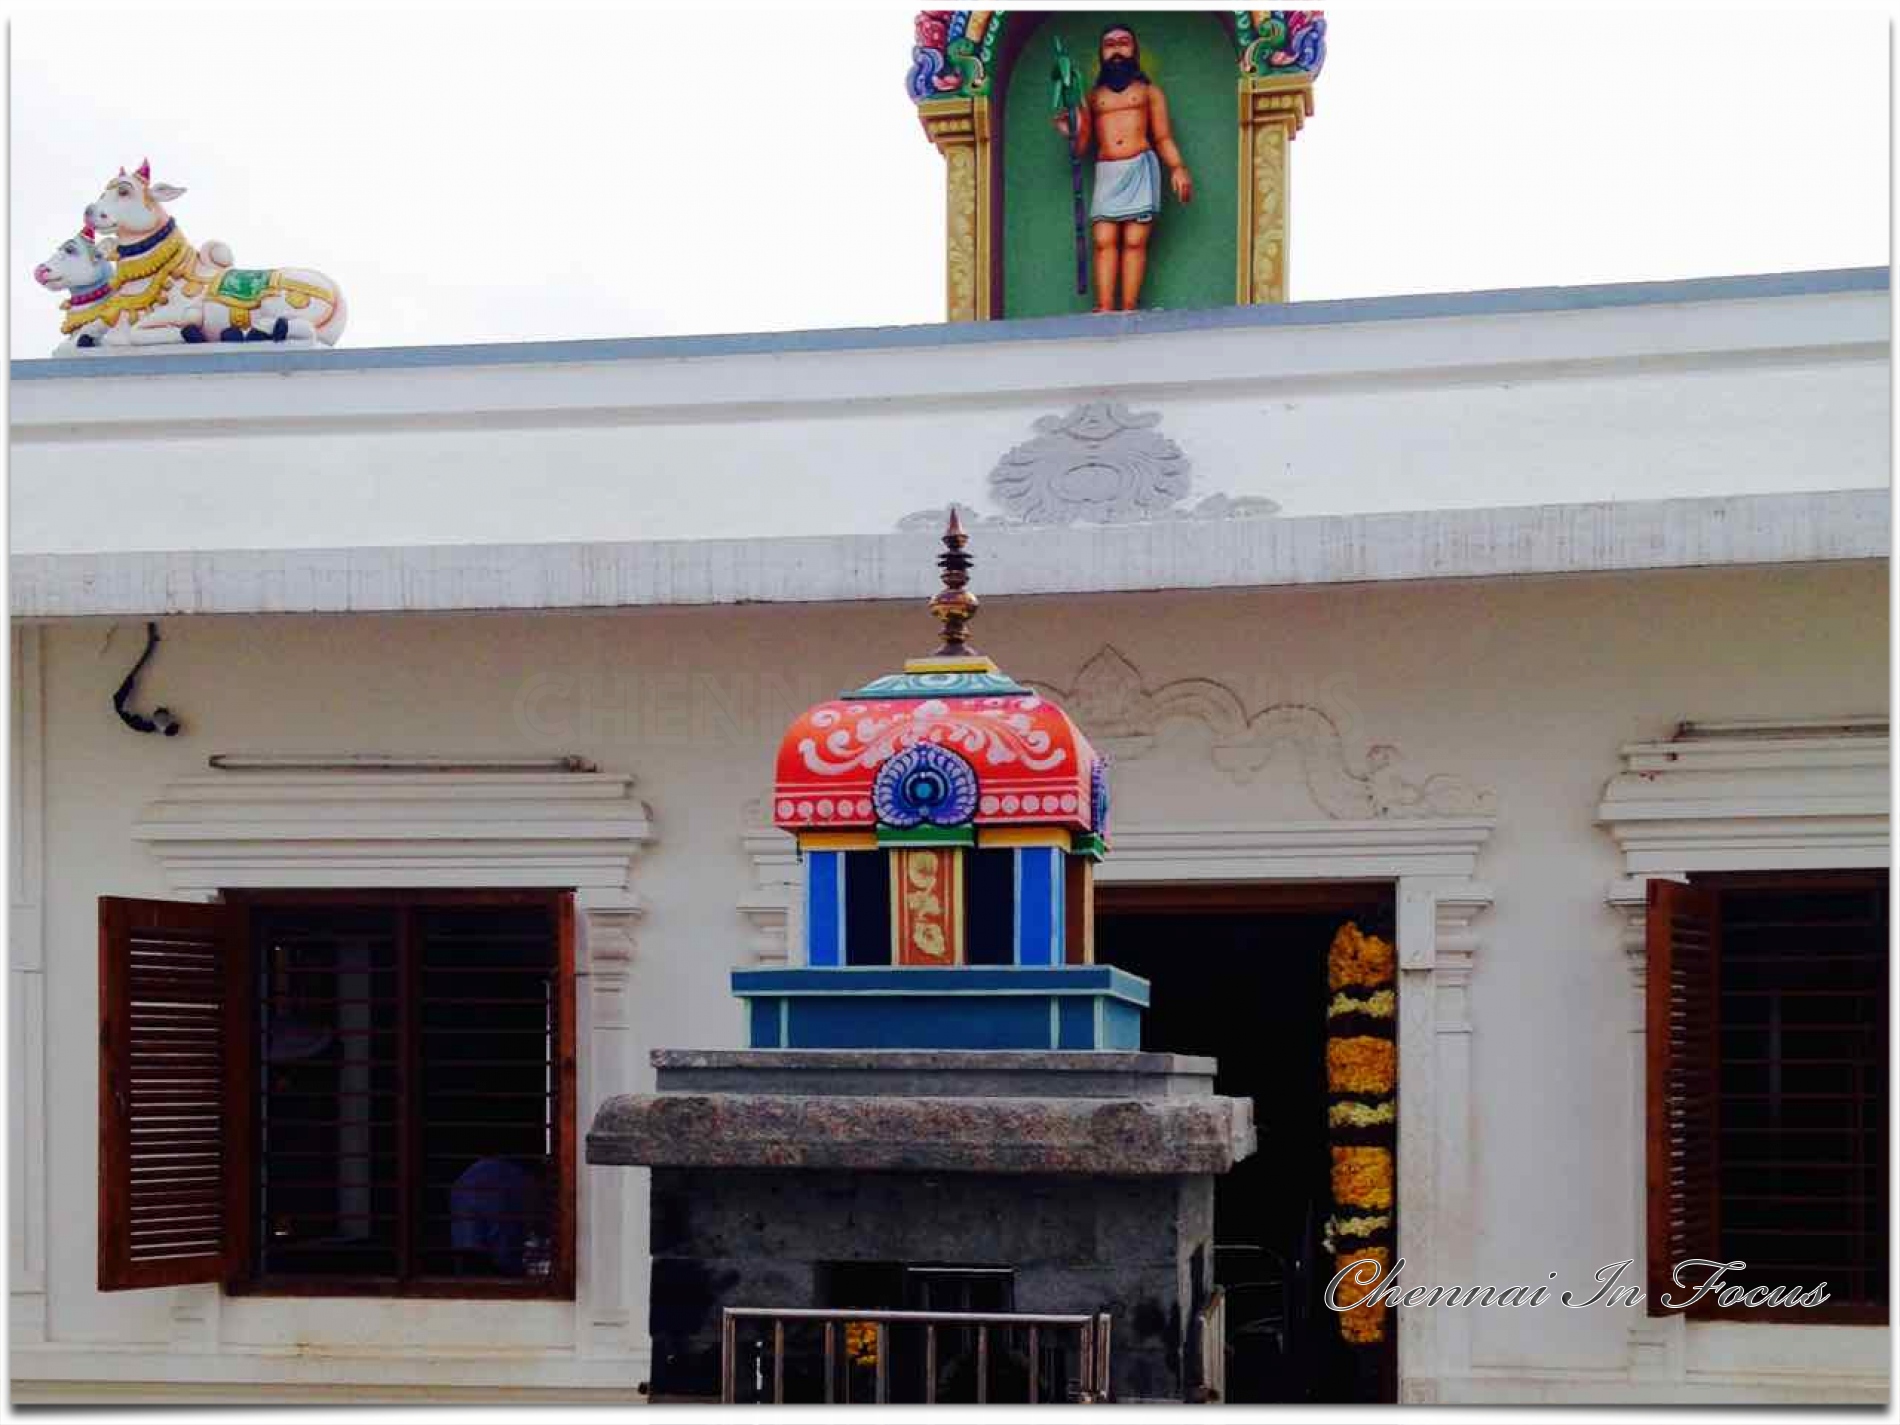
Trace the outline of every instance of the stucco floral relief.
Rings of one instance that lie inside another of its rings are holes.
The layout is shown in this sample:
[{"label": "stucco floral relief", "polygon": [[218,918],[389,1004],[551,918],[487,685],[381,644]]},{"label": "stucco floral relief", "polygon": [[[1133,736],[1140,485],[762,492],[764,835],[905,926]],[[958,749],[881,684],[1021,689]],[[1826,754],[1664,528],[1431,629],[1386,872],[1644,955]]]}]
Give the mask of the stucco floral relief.
[{"label": "stucco floral relief", "polygon": [[1079,670],[1067,688],[1034,680],[1024,680],[1062,706],[1110,761],[1135,760],[1151,752],[1164,724],[1183,719],[1203,724],[1211,733],[1210,754],[1215,764],[1239,785],[1253,781],[1281,748],[1293,749],[1313,803],[1330,818],[1347,819],[1487,816],[1496,812],[1496,794],[1453,774],[1419,775],[1407,767],[1397,746],[1382,742],[1350,754],[1335,722],[1324,710],[1307,704],[1282,703],[1249,712],[1238,695],[1222,683],[1207,679],[1184,679],[1149,688],[1137,667],[1112,646],[1105,646]]},{"label": "stucco floral relief", "polygon": [[[1086,401],[1063,415],[1045,415],[1034,422],[1035,436],[1007,451],[988,474],[988,492],[998,511],[986,514],[961,503],[957,507],[965,526],[1127,524],[1163,520],[1233,518],[1276,514],[1280,506],[1271,499],[1210,494],[1190,504],[1193,483],[1190,459],[1160,428],[1160,412],[1136,412],[1117,400]],[[899,520],[899,528],[939,530],[948,514],[946,507],[915,512]]]}]

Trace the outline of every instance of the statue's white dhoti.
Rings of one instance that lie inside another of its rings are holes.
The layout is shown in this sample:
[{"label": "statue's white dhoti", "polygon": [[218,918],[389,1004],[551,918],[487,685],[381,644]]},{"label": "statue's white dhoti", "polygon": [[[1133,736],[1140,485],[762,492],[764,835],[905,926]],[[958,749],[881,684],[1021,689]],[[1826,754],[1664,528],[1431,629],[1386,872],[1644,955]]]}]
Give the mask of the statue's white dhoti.
[{"label": "statue's white dhoti", "polygon": [[1158,211],[1161,200],[1160,164],[1154,150],[1149,149],[1126,159],[1097,161],[1090,218],[1100,221],[1150,221]]}]

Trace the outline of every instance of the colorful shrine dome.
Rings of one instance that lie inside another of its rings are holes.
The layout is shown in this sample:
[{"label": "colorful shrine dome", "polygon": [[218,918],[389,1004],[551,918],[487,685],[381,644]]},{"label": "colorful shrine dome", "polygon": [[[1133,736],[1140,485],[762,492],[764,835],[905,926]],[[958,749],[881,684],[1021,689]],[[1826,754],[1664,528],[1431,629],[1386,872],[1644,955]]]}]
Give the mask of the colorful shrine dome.
[{"label": "colorful shrine dome", "polygon": [[755,1049],[1138,1050],[1147,982],[1094,959],[1094,870],[1107,849],[1108,783],[1105,763],[1065,712],[968,645],[967,626],[979,603],[969,589],[967,539],[953,511],[939,558],[944,587],[929,604],[944,633],[937,652],[801,713],[782,738],[776,763],[773,821],[798,841],[803,907],[799,962],[781,968],[732,970],[733,991],[746,1005],[748,1042]]},{"label": "colorful shrine dome", "polygon": [[790,832],[876,831],[881,838],[970,844],[983,828],[1046,828],[1069,833],[1073,851],[1100,853],[1106,841],[1108,803],[1106,765],[1063,709],[1003,673],[992,660],[967,645],[967,625],[978,605],[968,586],[967,539],[953,510],[939,562],[946,587],[930,603],[943,625],[944,643],[933,656],[907,660],[902,670],[805,710],[788,728],[778,750],[773,803],[774,824]]}]

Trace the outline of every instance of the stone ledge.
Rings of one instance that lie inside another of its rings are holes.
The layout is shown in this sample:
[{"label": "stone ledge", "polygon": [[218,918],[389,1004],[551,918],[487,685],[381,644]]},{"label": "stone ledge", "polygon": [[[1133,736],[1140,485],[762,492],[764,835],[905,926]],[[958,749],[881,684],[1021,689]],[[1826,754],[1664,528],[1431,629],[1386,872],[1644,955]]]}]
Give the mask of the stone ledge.
[{"label": "stone ledge", "polygon": [[816,1095],[865,1095],[932,1098],[954,1097],[1121,1098],[1205,1097],[1211,1094],[1217,1065],[1212,1058],[1161,1053],[1027,1050],[652,1050],[659,1091],[711,1094]]},{"label": "stone ledge", "polygon": [[1141,1099],[1014,1097],[899,1097],[668,1093],[618,1096],[602,1105],[586,1138],[588,1164],[681,1167],[750,1167],[1129,1176],[1221,1174],[1255,1150],[1251,1100],[1212,1096]]},{"label": "stone ledge", "polygon": [[908,1071],[1032,1069],[1045,1072],[1107,1072],[1153,1074],[1213,1074],[1217,1063],[1212,1057],[1156,1052],[1088,1051],[913,1050],[814,1049],[800,1050],[657,1049],[650,1051],[650,1062],[656,1070],[719,1068],[802,1069],[899,1069]]}]

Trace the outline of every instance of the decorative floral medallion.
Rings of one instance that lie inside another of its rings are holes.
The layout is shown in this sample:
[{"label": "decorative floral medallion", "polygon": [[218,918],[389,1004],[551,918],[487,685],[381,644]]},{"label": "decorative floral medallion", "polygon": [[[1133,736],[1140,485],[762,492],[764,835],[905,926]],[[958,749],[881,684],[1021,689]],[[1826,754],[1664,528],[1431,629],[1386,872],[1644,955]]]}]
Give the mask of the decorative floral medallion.
[{"label": "decorative floral medallion", "polygon": [[977,811],[978,789],[975,771],[963,757],[937,744],[918,744],[894,756],[879,769],[873,787],[873,802],[879,822],[889,826],[907,828],[926,823],[937,826],[957,826],[969,822]]},{"label": "decorative floral medallion", "polygon": [[[1115,400],[1095,400],[1076,406],[1065,415],[1046,415],[1034,421],[1035,437],[1010,449],[989,474],[990,493],[1003,512],[985,517],[959,505],[954,507],[965,524],[989,527],[1000,525],[1063,526],[1078,524],[1126,524],[1166,520],[1246,518],[1277,513],[1279,504],[1263,497],[1212,494],[1190,505],[1191,466],[1180,446],[1159,431],[1160,412],[1136,412]],[[941,524],[948,511],[934,509],[911,513],[899,521],[899,529],[923,529]]]},{"label": "decorative floral medallion", "polygon": [[1007,514],[1031,524],[1064,524],[1082,521],[1109,523],[1141,519],[1170,508],[1186,497],[1190,487],[1190,465],[1178,446],[1158,431],[1160,412],[1135,413],[1117,401],[1092,401],[1079,406],[1063,417],[1045,416],[1034,422],[1038,436],[1008,452],[990,474],[991,491]]}]

